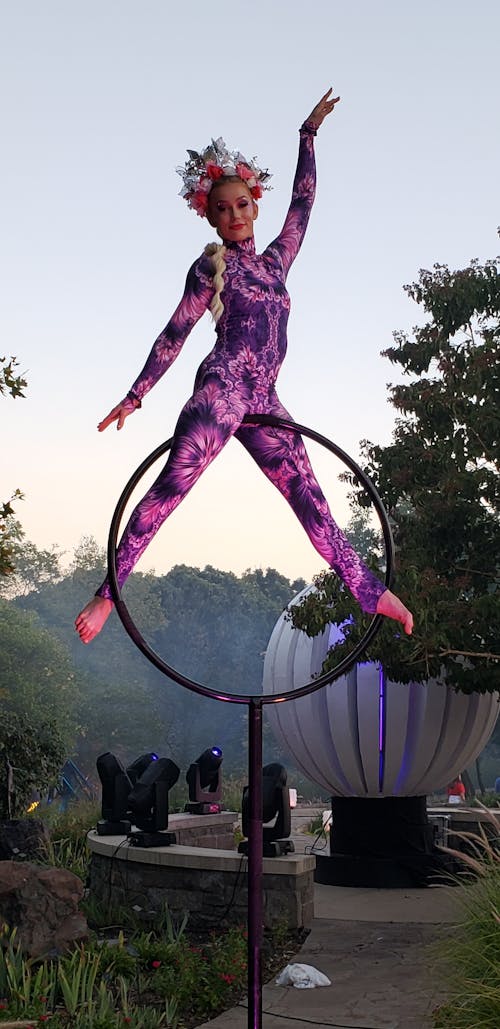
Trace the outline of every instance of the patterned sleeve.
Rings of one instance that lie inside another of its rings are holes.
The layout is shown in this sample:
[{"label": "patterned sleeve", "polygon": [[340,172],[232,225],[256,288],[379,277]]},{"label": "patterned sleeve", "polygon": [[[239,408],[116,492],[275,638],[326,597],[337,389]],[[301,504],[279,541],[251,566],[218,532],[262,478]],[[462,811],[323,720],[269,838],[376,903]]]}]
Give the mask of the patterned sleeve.
[{"label": "patterned sleeve", "polygon": [[293,186],[291,203],[282,229],[278,237],[267,247],[265,254],[279,259],[285,278],[301,246],[307,226],[315,195],[316,177],[316,171],[314,149],[315,126],[309,122],[305,122],[300,129],[300,140],[298,160]]},{"label": "patterned sleeve", "polygon": [[178,306],[165,328],[156,340],[143,368],[128,394],[129,399],[140,403],[142,399],[174,362],[191,330],[209,306],[214,292],[209,262],[206,257],[201,257],[193,264],[188,273],[184,293]]}]

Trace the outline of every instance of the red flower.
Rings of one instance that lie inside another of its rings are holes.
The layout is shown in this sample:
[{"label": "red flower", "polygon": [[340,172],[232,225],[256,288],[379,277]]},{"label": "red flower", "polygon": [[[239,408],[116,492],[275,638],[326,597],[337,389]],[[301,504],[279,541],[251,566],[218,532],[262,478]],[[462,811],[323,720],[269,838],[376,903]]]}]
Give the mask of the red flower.
[{"label": "red flower", "polygon": [[161,961],[157,960],[152,961],[152,967],[156,969],[160,967],[161,965]]},{"label": "red flower", "polygon": [[41,1022],[45,1022],[49,1020],[50,1016],[45,1014],[46,1015],[40,1015],[39,1020]]},{"label": "red flower", "polygon": [[219,166],[212,162],[207,162],[206,167],[206,173],[212,181],[216,181],[224,176],[224,172],[223,168]]},{"label": "red flower", "polygon": [[196,211],[199,216],[204,217],[206,214],[208,206],[208,194],[200,190],[187,194],[186,198],[190,207]]},{"label": "red flower", "polygon": [[236,166],[235,170],[240,179],[246,181],[254,177],[254,173],[245,163],[239,162]]}]

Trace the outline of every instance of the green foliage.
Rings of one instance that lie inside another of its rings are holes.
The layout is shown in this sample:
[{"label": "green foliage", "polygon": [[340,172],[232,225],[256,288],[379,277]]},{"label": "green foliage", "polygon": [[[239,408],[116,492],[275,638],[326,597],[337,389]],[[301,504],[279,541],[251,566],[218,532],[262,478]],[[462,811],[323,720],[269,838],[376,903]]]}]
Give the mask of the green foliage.
[{"label": "green foliage", "polygon": [[[13,600],[13,606],[36,612],[42,622],[70,653],[79,686],[75,697],[78,731],[75,760],[90,776],[94,774],[96,756],[110,750],[126,763],[151,748],[171,757],[182,769],[210,744],[222,745],[224,753],[224,774],[245,769],[246,711],[234,708],[230,719],[226,709],[207,699],[187,693],[149,665],[127,637],[115,612],[90,647],[83,647],[73,628],[74,616],[105,575],[105,555],[93,539],[82,540],[68,574],[50,576],[42,582],[38,574],[38,557],[30,569],[33,553],[28,550],[23,573],[25,583],[31,583],[30,592]],[[124,595],[132,615],[145,637],[173,666],[214,688],[238,692],[257,692],[261,689],[263,657],[272,629],[284,606],[304,583],[293,583],[272,569],[247,572],[240,577],[208,567],[202,570],[179,565],[164,576],[136,573],[127,582]]]},{"label": "green foliage", "polygon": [[[101,954],[86,950],[84,946],[80,946],[67,958],[60,959],[58,971],[58,980],[66,1010],[71,1015],[75,1015],[79,1008],[89,1009],[92,1004],[96,991],[96,984],[98,976],[102,973],[102,959]],[[108,998],[101,995],[101,1003]],[[101,980],[100,986],[105,985]]]},{"label": "green foliage", "polygon": [[223,781],[223,805],[225,811],[241,812],[243,788],[247,785],[248,775],[244,775],[225,777]]},{"label": "green foliage", "polygon": [[35,718],[57,714],[60,726],[68,722],[74,686],[74,673],[66,650],[40,623],[36,616],[17,609],[4,601],[0,601],[0,685],[2,705],[6,708],[20,713],[28,709]]},{"label": "green foliage", "polygon": [[21,526],[15,517],[15,513],[12,504],[14,500],[23,499],[23,495],[20,490],[16,490],[10,500],[0,504],[0,593],[2,593],[5,585],[4,581],[15,572],[15,558],[23,533]]},{"label": "green foliage", "polygon": [[24,397],[24,390],[28,383],[23,376],[16,374],[16,370],[19,366],[19,362],[15,357],[11,356],[8,360],[6,357],[0,357],[0,395],[9,394],[14,400],[18,397]]},{"label": "green foliage", "polygon": [[65,759],[66,747],[55,720],[32,718],[26,712],[3,710],[0,726],[0,765],[5,768],[7,759],[12,767],[14,790],[10,797],[10,815],[9,806],[8,779],[5,775],[0,788],[0,819],[11,817],[21,817],[25,814],[30,803],[33,791],[45,792],[50,786],[54,785]]},{"label": "green foliage", "polygon": [[[23,535],[20,523],[16,520],[12,502],[23,497],[21,491],[17,489],[8,501],[0,503],[0,579],[11,575],[14,570],[14,558],[19,541]],[[24,397],[23,391],[27,384],[26,380],[15,372],[19,364],[16,358],[11,356],[10,359],[0,356],[0,396],[7,394],[13,398]]]},{"label": "green foliage", "polygon": [[96,802],[88,800],[80,800],[76,802],[72,802],[63,810],[59,809],[53,805],[43,809],[43,819],[49,830],[51,838],[54,842],[66,839],[73,843],[78,844],[85,838],[89,830],[95,827],[96,822],[100,815],[100,805]]},{"label": "green foliage", "polygon": [[303,831],[308,834],[315,836],[324,829],[323,817],[322,813],[319,813],[307,824]]},{"label": "green foliage", "polygon": [[90,864],[90,857],[84,836],[78,840],[68,838],[50,839],[46,848],[43,863],[53,867],[64,868],[76,875],[85,883],[88,875]]},{"label": "green foliage", "polygon": [[0,929],[0,997],[8,998],[8,1005],[3,1012],[0,1004],[0,1023],[7,1010],[11,1017],[23,1014],[28,1017],[38,1017],[44,1014],[48,1005],[54,1006],[56,990],[56,977],[54,965],[50,962],[39,963],[32,959],[28,959],[24,957],[14,929],[12,931],[4,924]]},{"label": "green foliage", "polygon": [[45,1014],[51,1010],[50,1024],[61,1029],[74,1029],[78,1026],[106,1029],[127,1025],[142,1029],[162,1027],[173,1029],[182,1021],[204,1020],[226,1007],[242,993],[246,983],[246,934],[240,929],[233,929],[221,935],[213,935],[208,942],[199,946],[192,944],[185,934],[186,919],[176,926],[167,910],[164,914],[162,927],[153,932],[134,933],[128,941],[122,931],[114,943],[93,941],[79,946],[69,955],[42,961],[26,958],[18,945],[15,932],[4,926],[0,940],[0,996],[7,998],[0,1003],[0,1025],[5,1018],[19,1017],[45,1020]]},{"label": "green foliage", "polygon": [[[452,273],[444,264],[420,273],[420,281],[404,288],[411,298],[421,305],[429,319],[410,336],[402,332],[395,333],[395,345],[384,352],[407,375],[418,376],[410,383],[390,387],[391,402],[400,414],[391,445],[384,447],[363,441],[364,468],[374,482],[393,521],[397,554],[397,591],[415,614],[415,631],[409,640],[387,623],[371,647],[369,657],[382,662],[393,681],[408,682],[437,678],[464,692],[493,692],[499,689],[499,630],[500,479],[499,475],[500,297],[498,261],[472,262],[469,267]],[[315,635],[332,617],[332,606],[338,621],[352,614],[353,602],[341,591],[320,580],[321,596],[310,600],[305,615],[294,615],[294,623]],[[355,611],[356,624],[348,629],[349,642],[337,650],[337,657],[359,639],[367,623]],[[362,506],[366,499],[348,475],[356,499]]]},{"label": "green foliage", "polygon": [[100,814],[100,806],[93,802],[84,800],[70,803],[64,811],[59,810],[55,805],[38,807],[35,815],[40,816],[49,832],[49,841],[41,863],[54,867],[66,868],[87,883],[90,864],[90,854],[86,840],[88,831],[95,826]]},{"label": "green foliage", "polygon": [[[443,944],[440,957],[449,986],[450,1000],[435,1013],[435,1029],[496,1029],[500,1022],[500,856],[496,847],[483,833],[479,836],[468,833],[469,841],[475,843],[476,856],[471,857],[452,850],[477,876],[474,882],[459,887],[464,911],[464,918],[456,933]],[[495,831],[498,832],[498,822],[491,816]]]},{"label": "green foliage", "polygon": [[60,579],[62,575],[60,567],[61,552],[57,546],[43,550],[24,538],[24,534],[16,522],[18,529],[17,537],[12,540],[12,557],[13,567],[12,574],[4,581],[0,580],[0,595],[6,599],[25,596],[32,592],[39,592],[44,586],[52,584]]},{"label": "green foliage", "polygon": [[496,793],[492,791],[486,791],[488,792],[482,793],[473,800],[471,806],[485,807],[491,809],[496,809],[500,817],[500,796]]},{"label": "green foliage", "polygon": [[[14,805],[14,814],[18,815],[27,810],[33,788],[42,792],[55,781],[66,757],[68,745],[76,727],[72,715],[74,679],[71,663],[63,647],[42,627],[34,616],[17,610],[12,605],[0,600],[0,703],[2,716],[0,720],[0,762],[4,768],[7,757],[13,770],[14,795],[11,799]],[[2,776],[3,785],[0,791],[0,817],[7,817],[8,805],[8,786],[6,777]]]}]

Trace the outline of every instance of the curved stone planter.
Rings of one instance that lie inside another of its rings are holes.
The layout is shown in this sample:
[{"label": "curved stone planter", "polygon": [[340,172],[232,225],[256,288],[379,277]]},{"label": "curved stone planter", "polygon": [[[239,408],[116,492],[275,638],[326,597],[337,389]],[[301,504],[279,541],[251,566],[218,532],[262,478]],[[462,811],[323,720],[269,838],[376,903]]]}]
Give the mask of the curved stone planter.
[{"label": "curved stone planter", "polygon": [[[126,837],[101,837],[92,829],[86,837],[91,854],[90,879],[90,896],[106,907],[112,904],[134,909],[147,922],[159,915],[167,904],[172,917],[180,919],[187,912],[189,930],[207,932],[224,926],[245,924],[247,914],[247,859],[233,850],[178,845],[149,847],[129,846]],[[283,857],[263,859],[263,877],[264,925],[270,929],[278,920],[291,930],[310,925],[314,916],[313,893],[314,856],[290,854]]]}]

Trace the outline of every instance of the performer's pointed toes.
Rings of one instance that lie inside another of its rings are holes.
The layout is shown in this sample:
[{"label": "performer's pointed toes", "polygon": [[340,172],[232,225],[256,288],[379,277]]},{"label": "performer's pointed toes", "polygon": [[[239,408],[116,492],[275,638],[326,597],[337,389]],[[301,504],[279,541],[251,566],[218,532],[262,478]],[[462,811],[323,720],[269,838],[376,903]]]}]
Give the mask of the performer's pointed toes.
[{"label": "performer's pointed toes", "polygon": [[81,640],[85,644],[89,644],[102,629],[114,606],[112,601],[104,597],[94,596],[79,614],[75,620],[75,628]]},{"label": "performer's pointed toes", "polygon": [[377,604],[377,613],[393,619],[399,622],[403,625],[406,634],[411,635],[413,628],[413,615],[405,606],[400,599],[389,590],[385,590],[383,594],[381,595]]}]

